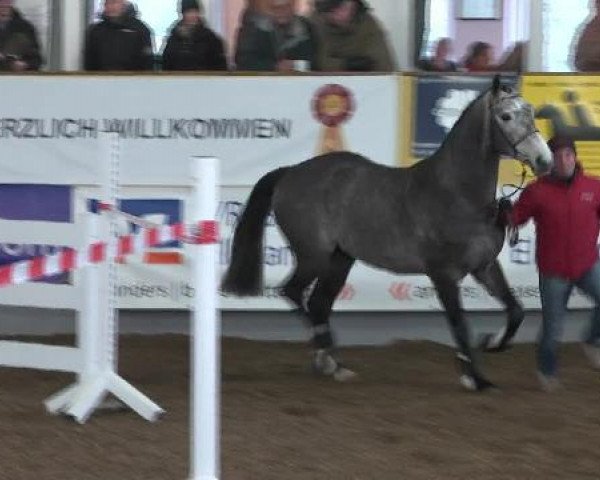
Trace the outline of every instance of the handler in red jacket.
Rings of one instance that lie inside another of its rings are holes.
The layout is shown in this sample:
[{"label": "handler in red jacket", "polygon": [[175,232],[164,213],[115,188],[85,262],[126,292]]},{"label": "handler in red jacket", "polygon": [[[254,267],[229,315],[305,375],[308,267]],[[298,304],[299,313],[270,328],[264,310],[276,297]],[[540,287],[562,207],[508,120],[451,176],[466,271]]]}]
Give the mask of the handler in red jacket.
[{"label": "handler in red jacket", "polygon": [[524,225],[530,218],[535,222],[537,243],[536,250],[543,320],[539,340],[537,356],[539,378],[544,388],[551,389],[557,385],[557,352],[566,314],[567,303],[573,287],[577,287],[592,298],[596,305],[592,313],[590,328],[584,339],[584,350],[594,367],[600,369],[600,264],[597,244],[600,228],[600,180],[585,174],[577,159],[576,146],[571,138],[555,136],[547,143],[554,156],[554,167],[549,175],[541,177],[527,186],[508,215],[509,222],[515,226]]}]

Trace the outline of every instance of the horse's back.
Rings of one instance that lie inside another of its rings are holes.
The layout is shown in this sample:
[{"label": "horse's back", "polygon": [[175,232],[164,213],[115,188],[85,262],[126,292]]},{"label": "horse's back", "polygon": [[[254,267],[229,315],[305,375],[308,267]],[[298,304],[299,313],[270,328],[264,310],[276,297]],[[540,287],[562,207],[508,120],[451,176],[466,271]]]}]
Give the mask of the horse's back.
[{"label": "horse's back", "polygon": [[[357,154],[346,152],[336,152],[313,158],[290,168],[277,184],[273,199],[273,207],[277,221],[296,253],[304,252],[311,256],[328,254],[337,246],[354,257],[379,266],[382,262],[378,260],[381,255],[387,258],[396,255],[400,244],[407,248],[406,240],[411,236],[410,232],[414,230],[408,214],[404,214],[410,175],[408,171],[375,163]],[[402,222],[395,221],[400,216],[405,217]],[[396,237],[405,241],[396,243]],[[380,239],[386,239],[385,246]]]},{"label": "horse's back", "polygon": [[285,175],[278,183],[274,193],[273,206],[276,214],[289,210],[304,211],[305,213],[314,208],[327,210],[330,214],[340,207],[347,206],[356,196],[364,193],[378,184],[387,182],[395,169],[378,164],[358,154],[347,152],[333,152],[312,158],[289,168]]}]

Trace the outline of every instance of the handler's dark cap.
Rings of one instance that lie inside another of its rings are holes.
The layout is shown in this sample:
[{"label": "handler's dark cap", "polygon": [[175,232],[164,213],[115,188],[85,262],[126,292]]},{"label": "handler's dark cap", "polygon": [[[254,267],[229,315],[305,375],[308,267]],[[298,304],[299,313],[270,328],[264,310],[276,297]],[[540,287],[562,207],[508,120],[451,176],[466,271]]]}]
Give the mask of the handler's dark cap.
[{"label": "handler's dark cap", "polygon": [[563,148],[570,148],[575,154],[577,153],[575,143],[571,137],[563,135],[554,135],[548,142],[548,146],[552,153],[554,153]]},{"label": "handler's dark cap", "polygon": [[184,13],[188,10],[195,10],[202,11],[201,6],[199,1],[197,0],[181,0],[180,6],[180,10],[182,14]]},{"label": "handler's dark cap", "polygon": [[329,12],[333,10],[346,1],[344,0],[315,0],[315,6],[316,10],[321,13]]}]

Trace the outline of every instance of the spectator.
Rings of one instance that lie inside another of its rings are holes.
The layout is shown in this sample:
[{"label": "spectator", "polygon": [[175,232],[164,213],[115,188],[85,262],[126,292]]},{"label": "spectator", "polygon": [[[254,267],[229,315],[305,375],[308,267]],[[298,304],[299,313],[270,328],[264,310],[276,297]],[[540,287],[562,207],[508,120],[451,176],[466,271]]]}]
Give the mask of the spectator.
[{"label": "spectator", "polygon": [[492,63],[493,55],[493,48],[489,43],[478,41],[470,44],[467,55],[463,63],[465,69],[470,72],[482,72],[494,70]]},{"label": "spectator", "polygon": [[21,14],[14,6],[14,0],[0,0],[0,71],[11,71],[15,72],[26,71],[38,71],[42,63],[42,58],[36,32],[34,26],[24,18]]},{"label": "spectator", "polygon": [[595,0],[595,13],[591,20],[585,25],[576,43],[575,50],[575,56],[574,63],[577,70],[584,72],[595,72],[600,71],[600,0]]},{"label": "spectator", "polygon": [[201,16],[201,6],[197,0],[181,0],[181,19],[172,28],[162,56],[162,66],[164,70],[177,70],[182,71],[199,70],[210,71],[227,70],[227,62],[223,42],[213,31],[206,26]]},{"label": "spectator", "polygon": [[296,61],[304,61],[310,70],[316,69],[315,61],[316,51],[316,39],[310,22],[302,16],[295,14],[295,0],[268,0],[266,14],[247,13],[238,32],[235,57],[236,65],[238,70],[260,71],[279,71],[284,72],[294,70]]},{"label": "spectator", "polygon": [[389,72],[395,70],[395,63],[383,28],[370,12],[370,8],[366,4],[364,0],[316,0],[315,4],[316,10],[312,18],[316,28],[319,51],[317,63],[323,71],[374,71]]},{"label": "spectator", "polygon": [[452,50],[452,43],[451,39],[446,37],[438,40],[435,46],[433,57],[421,59],[417,67],[424,71],[443,72],[452,72],[457,71],[457,67],[456,63],[448,59],[448,57]]},{"label": "spectator", "polygon": [[90,26],[87,33],[84,57],[84,68],[88,71],[129,71],[152,70],[154,63],[153,58],[152,37],[150,29],[136,17],[135,11],[126,0],[105,0],[103,13],[101,21]]}]

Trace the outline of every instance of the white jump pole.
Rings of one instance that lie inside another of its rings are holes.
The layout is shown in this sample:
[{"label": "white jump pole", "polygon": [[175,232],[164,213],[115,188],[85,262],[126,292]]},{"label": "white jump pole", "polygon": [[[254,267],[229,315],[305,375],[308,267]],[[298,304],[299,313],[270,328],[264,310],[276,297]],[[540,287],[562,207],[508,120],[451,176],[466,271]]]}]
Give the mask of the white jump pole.
[{"label": "white jump pole", "polygon": [[[191,466],[190,480],[219,480],[219,436],[220,424],[219,420],[220,378],[220,314],[217,309],[217,267],[218,243],[197,243],[190,246],[192,250],[193,266],[192,280],[195,291],[191,324],[191,410],[191,446],[190,450]],[[193,195],[191,220],[193,224],[203,221],[214,221],[217,209],[218,162],[216,158],[204,157],[192,157],[191,162],[193,185]]]}]

